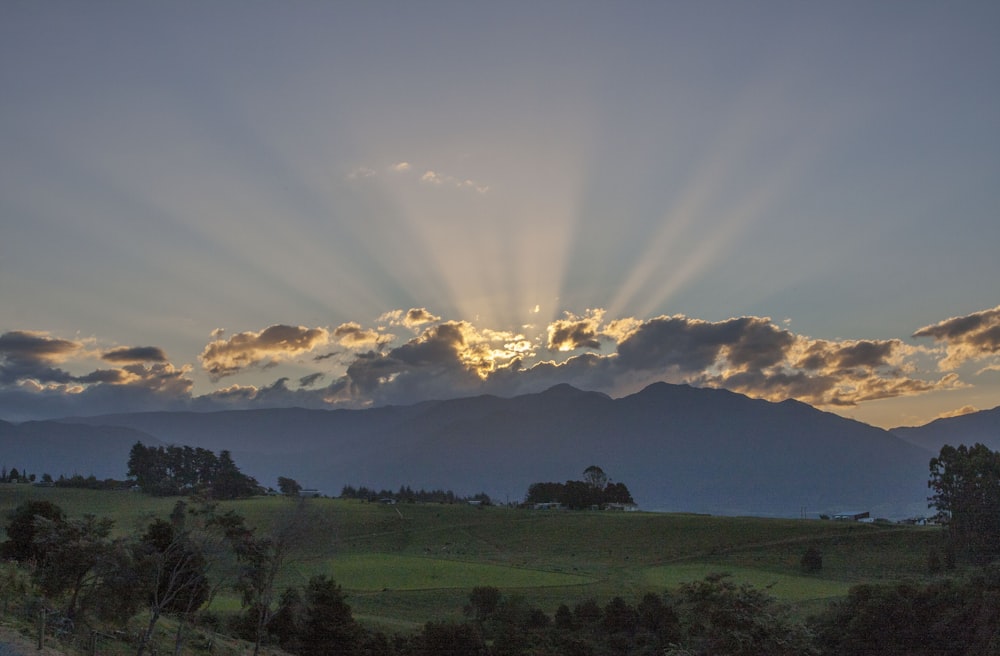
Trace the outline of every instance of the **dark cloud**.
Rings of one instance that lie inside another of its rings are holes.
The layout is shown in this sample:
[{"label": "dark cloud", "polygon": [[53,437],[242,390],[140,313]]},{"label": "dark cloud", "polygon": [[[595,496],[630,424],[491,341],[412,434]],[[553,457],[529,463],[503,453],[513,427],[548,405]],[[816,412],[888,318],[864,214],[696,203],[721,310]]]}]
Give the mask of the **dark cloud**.
[{"label": "dark cloud", "polygon": [[164,362],[168,360],[164,351],[157,347],[148,346],[144,347],[120,347],[104,353],[101,357],[108,362],[123,363]]},{"label": "dark cloud", "polygon": [[554,321],[548,328],[547,349],[552,352],[576,350],[582,348],[599,349],[601,345],[599,337],[599,329],[602,313],[592,313],[584,317],[576,317],[571,315],[564,319]]},{"label": "dark cloud", "polygon": [[791,333],[776,326],[768,319],[755,317],[743,317],[723,322],[721,332],[716,337],[726,345],[726,355],[729,362],[733,367],[759,370],[774,366],[785,360],[789,350],[795,344],[795,337]]},{"label": "dark cloud", "polygon": [[794,367],[813,371],[836,372],[846,372],[858,368],[873,368],[890,366],[893,359],[904,346],[900,340],[863,340],[839,342],[832,342],[825,340],[814,340],[809,342],[803,354],[794,363]]},{"label": "dark cloud", "polygon": [[462,322],[449,322],[428,329],[418,338],[410,341],[399,347],[391,350],[390,356],[409,366],[436,366],[449,367],[460,366],[459,352],[465,345],[464,329],[466,325]]},{"label": "dark cloud", "polygon": [[715,387],[719,387],[757,397],[778,400],[793,398],[809,403],[820,404],[836,388],[839,379],[835,376],[822,374],[816,375],[801,371],[790,371],[784,370],[770,371],[753,369],[734,372],[715,377],[708,376],[701,382]]},{"label": "dark cloud", "polygon": [[118,369],[112,369],[110,370],[97,370],[82,376],[74,377],[73,381],[85,384],[105,383],[110,384],[118,384],[126,381],[128,376],[124,370]]},{"label": "dark cloud", "polygon": [[316,384],[320,380],[325,376],[322,372],[318,372],[308,375],[299,378],[298,384],[300,388],[310,387]]},{"label": "dark cloud", "polygon": [[44,384],[66,384],[74,381],[74,376],[60,368],[52,366],[78,353],[83,349],[83,345],[79,342],[49,337],[46,333],[29,331],[12,331],[0,335],[0,385],[11,385],[20,381],[31,380]]},{"label": "dark cloud", "polygon": [[14,361],[58,361],[79,351],[82,347],[82,343],[49,337],[46,333],[29,331],[12,331],[0,335],[0,356],[6,359]]},{"label": "dark cloud", "polygon": [[628,337],[618,344],[619,365],[623,368],[633,370],[662,370],[673,369],[691,373],[700,372],[714,365],[724,345],[736,342],[731,326],[690,319],[682,316],[655,318],[642,324]]},{"label": "dark cloud", "polygon": [[976,360],[1000,354],[1000,306],[991,309],[978,312],[965,316],[951,318],[933,325],[923,327],[914,333],[914,337],[929,337],[945,345],[947,354],[940,364],[942,369],[953,369],[970,360]]}]

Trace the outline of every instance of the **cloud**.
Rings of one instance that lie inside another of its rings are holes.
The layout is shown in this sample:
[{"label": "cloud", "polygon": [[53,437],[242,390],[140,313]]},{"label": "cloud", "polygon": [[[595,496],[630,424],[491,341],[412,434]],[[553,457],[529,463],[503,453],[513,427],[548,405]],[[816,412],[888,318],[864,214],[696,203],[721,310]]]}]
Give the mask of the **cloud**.
[{"label": "cloud", "polygon": [[63,360],[79,351],[84,346],[79,342],[50,337],[48,333],[39,331],[11,331],[0,335],[0,356],[10,361],[58,362]]},{"label": "cloud", "polygon": [[599,349],[601,345],[599,338],[599,328],[605,311],[599,310],[588,310],[583,317],[579,317],[569,312],[565,313],[565,318],[554,321],[547,327],[547,349],[554,352],[559,351],[570,351],[584,348]]},{"label": "cloud", "polygon": [[[768,323],[768,319],[752,318],[731,319],[723,322],[710,322],[679,316],[658,317],[635,326],[628,337],[618,344],[619,363],[623,368],[639,370],[674,370],[685,373],[700,373],[714,366],[722,354],[724,347],[732,348],[739,361],[747,359],[746,349],[741,347],[754,340],[763,349],[757,360],[773,361],[777,355],[772,350],[785,341],[776,327],[772,331],[772,343],[768,344],[764,337],[768,329],[761,329],[759,324]],[[754,334],[754,338],[743,336],[747,329]]]},{"label": "cloud", "polygon": [[164,351],[157,347],[147,346],[149,347],[121,347],[113,349],[104,353],[101,357],[108,362],[125,363],[160,362],[166,362],[168,359]]},{"label": "cloud", "polygon": [[213,380],[234,374],[246,368],[254,366],[273,366],[279,362],[293,359],[329,343],[330,335],[326,329],[278,324],[269,327],[258,333],[252,332],[241,332],[227,339],[217,339],[209,343],[199,356],[202,366]]},{"label": "cloud", "polygon": [[441,320],[441,317],[435,315],[425,308],[412,308],[405,311],[400,309],[389,311],[380,316],[378,320],[382,322],[386,322],[394,326],[403,326],[410,329],[415,329],[427,324],[436,322]]},{"label": "cloud", "polygon": [[939,362],[939,367],[943,370],[953,370],[969,361],[993,357],[1000,353],[1000,306],[963,316],[951,318],[919,329],[912,336],[916,338],[929,337],[938,343],[944,344],[946,349],[946,357]]},{"label": "cloud", "polygon": [[411,166],[409,162],[404,161],[400,161],[390,166],[390,170],[394,172],[404,172],[410,170]]},{"label": "cloud", "polygon": [[322,372],[317,372],[315,373],[301,377],[298,382],[300,388],[310,387],[316,384],[320,380],[325,376]]},{"label": "cloud", "polygon": [[487,193],[490,189],[489,185],[484,184],[474,180],[466,178],[460,178],[452,175],[442,174],[432,170],[426,170],[421,176],[420,180],[424,183],[437,186],[445,186],[463,189],[469,189],[481,194]]},{"label": "cloud", "polygon": [[[375,330],[367,330],[362,328],[361,325],[355,322],[349,322],[339,325],[333,332],[333,337],[343,346],[354,349],[371,348],[391,340],[394,336],[381,333]],[[330,356],[317,356],[317,358]]]},{"label": "cloud", "polygon": [[39,331],[11,331],[0,335],[0,385],[8,385],[27,380],[32,380],[42,384],[67,384],[75,381],[75,377],[68,372],[52,365],[61,364],[84,351],[84,345],[80,342],[51,337],[48,333]]},{"label": "cloud", "polygon": [[376,176],[376,171],[367,167],[358,167],[349,172],[347,176],[346,176],[348,180],[356,180],[368,178]]},{"label": "cloud", "polygon": [[952,418],[974,413],[980,411],[977,407],[970,405],[966,405],[959,408],[941,413],[936,417],[937,419]]},{"label": "cloud", "polygon": [[[209,409],[291,404],[303,407],[359,407],[488,393],[504,396],[540,391],[562,382],[619,397],[658,381],[722,388],[775,401],[791,398],[834,410],[880,399],[967,387],[955,373],[921,377],[920,363],[933,351],[897,340],[828,340],[799,335],[765,317],[743,316],[712,322],[679,315],[644,318],[624,317],[605,322],[604,309],[589,309],[582,317],[569,313],[544,328],[525,333],[481,327],[465,320],[443,320],[425,307],[384,313],[373,328],[349,320],[332,330],[277,323],[259,332],[240,332],[230,337],[217,329],[199,357],[202,369],[215,381],[251,368],[263,369],[293,362],[298,367],[318,366],[339,354],[321,371],[296,371],[293,379],[283,373],[271,386],[233,385],[193,398],[190,366],[174,367],[161,349],[151,346],[95,349],[86,342],[58,338],[43,332],[15,331],[0,336],[0,416],[66,410],[65,414],[91,414],[104,407],[116,411],[155,407],[158,398],[163,407]],[[996,312],[983,312],[961,322],[952,319],[917,332],[949,341],[949,347],[977,345],[979,353],[993,354],[990,336]],[[385,330],[389,326],[403,326],[415,333],[403,342]],[[121,366],[71,371],[95,359]],[[297,381],[297,389],[289,389],[289,380]],[[345,347],[329,353],[331,344]],[[84,400],[93,404],[81,411]]]},{"label": "cloud", "polygon": [[532,351],[530,343],[522,334],[506,331],[478,330],[468,321],[450,321],[426,327],[419,335],[384,353],[369,352],[361,354],[347,367],[345,387],[356,401],[359,396],[377,402],[411,402],[418,399],[449,397],[459,394],[479,391],[489,377]]}]

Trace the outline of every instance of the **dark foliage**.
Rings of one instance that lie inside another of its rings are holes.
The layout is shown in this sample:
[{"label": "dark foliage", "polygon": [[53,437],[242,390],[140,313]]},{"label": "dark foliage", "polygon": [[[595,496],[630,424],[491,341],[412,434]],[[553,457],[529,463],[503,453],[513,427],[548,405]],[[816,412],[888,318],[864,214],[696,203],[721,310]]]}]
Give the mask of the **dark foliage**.
[{"label": "dark foliage", "polygon": [[0,546],[0,554],[6,559],[11,559],[23,562],[42,560],[45,552],[43,545],[35,541],[36,531],[36,518],[40,517],[57,522],[62,522],[65,516],[61,508],[51,502],[42,500],[29,500],[22,503],[8,515],[7,535],[8,539]]},{"label": "dark foliage", "polygon": [[929,584],[865,585],[854,587],[846,600],[836,603],[815,622],[817,641],[825,654],[841,656],[865,656],[876,654],[883,656],[984,656],[1000,654],[1000,569],[993,568],[976,575],[967,581],[945,580]]},{"label": "dark foliage", "polygon": [[605,507],[609,504],[620,504],[627,505],[634,504],[634,500],[626,485],[619,482],[610,482],[603,470],[596,466],[590,466],[584,472],[584,480],[569,480],[564,483],[552,482],[538,482],[530,485],[525,498],[525,504],[540,504],[557,503],[567,508],[576,510],[598,507]]},{"label": "dark foliage", "polygon": [[930,505],[938,510],[938,518],[946,523],[950,547],[978,562],[985,562],[1000,555],[1000,452],[994,452],[982,444],[977,444],[972,447],[944,445],[938,456],[930,460],[930,479],[927,486],[934,492],[928,500]]},{"label": "dark foliage", "polygon": [[232,459],[230,451],[222,450],[217,457],[211,450],[186,446],[146,447],[139,441],[131,448],[128,464],[128,475],[133,478],[143,492],[160,496],[172,496],[186,494],[199,494],[216,499],[229,499],[244,498],[260,493],[261,489],[256,480],[242,473]]},{"label": "dark foliage", "polygon": [[396,502],[413,503],[429,503],[450,504],[476,502],[483,505],[492,505],[492,500],[486,493],[481,492],[471,496],[461,496],[450,490],[414,490],[409,486],[403,485],[396,491],[385,489],[379,489],[362,486],[357,488],[345,484],[340,493],[340,498],[357,499],[367,501],[392,500]]},{"label": "dark foliage", "polygon": [[801,558],[800,563],[803,570],[810,573],[821,571],[823,566],[823,562],[822,553],[815,547],[808,547]]},{"label": "dark foliage", "polygon": [[192,612],[200,608],[208,600],[209,590],[205,557],[189,538],[182,528],[162,519],[156,519],[148,527],[137,546],[137,550],[147,567],[151,569],[156,584],[150,592],[148,603],[157,605],[163,612]]}]

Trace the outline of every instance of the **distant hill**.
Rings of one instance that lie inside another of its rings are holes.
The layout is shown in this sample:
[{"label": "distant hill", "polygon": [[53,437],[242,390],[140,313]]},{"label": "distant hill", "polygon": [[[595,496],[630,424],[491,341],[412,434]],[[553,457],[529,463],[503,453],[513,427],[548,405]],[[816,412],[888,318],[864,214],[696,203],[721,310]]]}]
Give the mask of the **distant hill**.
[{"label": "distant hill", "polygon": [[963,444],[970,446],[980,442],[994,451],[1000,450],[1000,406],[992,409],[949,418],[939,419],[919,427],[901,427],[890,429],[892,433],[903,439],[937,454],[943,445],[948,444],[955,446]]},{"label": "distant hill", "polygon": [[137,440],[149,445],[159,445],[159,441],[151,435],[123,426],[91,426],[53,421],[34,421],[17,424],[0,421],[0,466],[35,474],[39,480],[45,472],[57,479],[61,474],[68,477],[78,474],[85,477],[92,475],[102,480],[109,478],[125,479],[129,451]]},{"label": "distant hill", "polygon": [[817,410],[799,402],[769,403],[726,391],[658,383],[621,400],[561,384],[542,393],[506,398],[484,396],[365,410],[276,409],[207,413],[138,413],[61,420],[85,426],[114,426],[132,429],[162,442],[231,450],[241,469],[272,486],[278,475],[292,477],[304,485],[335,496],[345,484],[383,487],[444,488],[463,494],[485,491],[499,501],[520,501],[531,482],[577,480],[588,465],[600,465],[614,481],[625,482],[643,509],[736,514],[798,516],[803,509],[810,514],[857,510],[893,517],[925,512],[928,462],[932,454],[884,430]]}]

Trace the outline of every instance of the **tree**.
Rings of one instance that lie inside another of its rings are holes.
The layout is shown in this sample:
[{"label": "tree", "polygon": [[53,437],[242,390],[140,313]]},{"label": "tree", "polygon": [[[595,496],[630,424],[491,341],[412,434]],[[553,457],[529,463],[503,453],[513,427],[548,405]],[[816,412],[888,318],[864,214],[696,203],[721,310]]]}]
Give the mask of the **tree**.
[{"label": "tree", "polygon": [[209,596],[206,559],[183,526],[157,518],[149,526],[136,547],[149,611],[147,626],[139,641],[137,656],[141,656],[162,614],[166,612],[190,614],[205,604]]},{"label": "tree", "polygon": [[595,465],[590,465],[583,471],[584,482],[598,490],[603,490],[608,482],[608,477],[603,470],[603,469]]},{"label": "tree", "polygon": [[412,639],[410,654],[414,656],[438,656],[455,654],[465,656],[482,656],[489,652],[482,636],[473,625],[466,623],[436,622],[427,622],[421,632]]},{"label": "tree", "polygon": [[277,481],[280,492],[284,495],[293,497],[298,496],[302,489],[302,487],[298,482],[293,479],[281,476],[279,476]]},{"label": "tree", "polygon": [[231,510],[212,519],[213,524],[221,528],[232,549],[240,568],[236,585],[242,596],[242,603],[249,616],[254,644],[253,655],[257,656],[268,631],[268,626],[275,614],[275,581],[301,530],[303,518],[301,514],[303,505],[295,504],[296,511],[285,517],[284,522],[275,527],[269,535],[258,536],[255,531],[247,526],[244,518]]},{"label": "tree", "polygon": [[946,523],[950,547],[983,562],[1000,554],[1000,452],[994,452],[985,446],[977,443],[973,447],[944,445],[938,456],[931,459],[928,486],[934,493],[928,499],[930,506],[938,510],[937,518]]},{"label": "tree", "polygon": [[491,586],[478,586],[473,588],[469,596],[469,605],[466,613],[478,622],[482,623],[496,612],[501,600],[501,593],[498,588]]},{"label": "tree", "polygon": [[67,593],[69,597],[65,613],[70,618],[76,614],[80,597],[85,587],[94,585],[100,580],[101,566],[109,561],[114,552],[112,543],[109,537],[113,521],[107,518],[99,518],[89,514],[79,519],[75,518],[62,521],[56,521],[40,517],[36,521],[36,532],[35,541],[43,548],[44,558],[34,573],[35,582],[46,595],[53,596]]},{"label": "tree", "polygon": [[608,483],[604,491],[604,503],[635,504],[634,499],[624,483]]},{"label": "tree", "polygon": [[756,656],[760,654],[775,656],[802,656],[814,653],[809,632],[805,627],[788,616],[769,595],[747,584],[738,586],[729,580],[727,574],[713,574],[700,581],[682,584],[680,591],[681,603],[679,607],[687,630],[686,648],[694,653],[718,656]]},{"label": "tree", "polygon": [[812,546],[807,548],[800,560],[800,565],[804,571],[812,573],[822,570],[823,565],[822,554],[817,548]]},{"label": "tree", "polygon": [[10,513],[7,529],[8,540],[0,546],[0,553],[5,558],[12,559],[22,562],[33,561],[40,561],[44,555],[44,549],[42,545],[35,542],[36,530],[35,520],[40,517],[56,522],[63,522],[64,514],[61,508],[49,501],[37,500],[27,500]]},{"label": "tree", "polygon": [[331,653],[347,655],[355,651],[361,636],[361,630],[352,617],[350,606],[346,602],[341,587],[325,575],[312,576],[304,592],[305,613],[299,638],[301,642],[300,653],[306,656],[324,656]]},{"label": "tree", "polygon": [[218,499],[234,499],[248,497],[255,494],[259,486],[255,479],[242,473],[236,465],[228,450],[221,450],[218,459],[219,467],[212,485],[212,497]]}]

